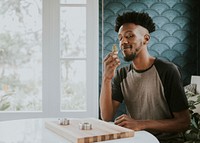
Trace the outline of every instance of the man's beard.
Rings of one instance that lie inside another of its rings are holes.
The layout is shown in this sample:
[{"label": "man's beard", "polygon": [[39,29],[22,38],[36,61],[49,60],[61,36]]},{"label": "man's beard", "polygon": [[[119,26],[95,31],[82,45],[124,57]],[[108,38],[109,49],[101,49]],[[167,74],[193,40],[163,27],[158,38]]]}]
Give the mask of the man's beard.
[{"label": "man's beard", "polygon": [[129,62],[134,60],[136,56],[136,53],[132,53],[131,55],[125,55],[124,58],[125,61]]}]

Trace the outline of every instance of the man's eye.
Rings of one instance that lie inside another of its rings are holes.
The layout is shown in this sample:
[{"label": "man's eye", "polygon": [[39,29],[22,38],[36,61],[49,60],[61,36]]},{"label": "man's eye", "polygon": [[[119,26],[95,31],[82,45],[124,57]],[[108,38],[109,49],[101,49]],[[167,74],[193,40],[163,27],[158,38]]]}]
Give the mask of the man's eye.
[{"label": "man's eye", "polygon": [[127,35],[126,38],[132,38],[133,37],[132,33],[131,35]]}]

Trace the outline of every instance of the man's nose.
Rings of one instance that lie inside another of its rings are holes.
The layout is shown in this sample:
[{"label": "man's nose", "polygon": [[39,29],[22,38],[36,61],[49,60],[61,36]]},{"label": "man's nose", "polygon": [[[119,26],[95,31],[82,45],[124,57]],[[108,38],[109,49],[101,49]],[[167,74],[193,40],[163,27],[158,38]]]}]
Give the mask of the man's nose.
[{"label": "man's nose", "polygon": [[123,37],[121,41],[123,43],[128,43],[128,39],[125,37]]},{"label": "man's nose", "polygon": [[123,45],[128,43],[128,39],[124,37],[123,37],[120,42],[120,45],[123,46]]}]

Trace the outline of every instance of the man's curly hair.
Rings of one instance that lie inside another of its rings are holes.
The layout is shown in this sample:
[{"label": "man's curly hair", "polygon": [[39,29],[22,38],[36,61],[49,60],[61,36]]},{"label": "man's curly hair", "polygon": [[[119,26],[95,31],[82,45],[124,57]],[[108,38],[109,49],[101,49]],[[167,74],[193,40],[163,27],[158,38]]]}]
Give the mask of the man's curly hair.
[{"label": "man's curly hair", "polygon": [[120,27],[124,24],[127,23],[133,23],[137,25],[139,25],[147,29],[149,32],[150,33],[154,31],[155,31],[155,24],[152,19],[148,14],[148,13],[143,12],[139,13],[140,12],[131,11],[133,12],[128,12],[121,14],[123,15],[118,15],[118,17],[116,19],[115,27],[115,31],[118,32]]}]

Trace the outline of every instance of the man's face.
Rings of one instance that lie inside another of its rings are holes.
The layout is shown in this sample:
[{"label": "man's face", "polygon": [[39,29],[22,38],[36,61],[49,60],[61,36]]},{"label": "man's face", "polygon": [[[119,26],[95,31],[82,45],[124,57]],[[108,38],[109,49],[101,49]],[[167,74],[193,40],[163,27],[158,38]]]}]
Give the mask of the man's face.
[{"label": "man's face", "polygon": [[140,50],[141,49],[143,45],[145,29],[138,25],[136,25],[132,23],[126,23],[121,26],[118,33],[119,44],[123,54],[126,61],[130,61],[134,60],[137,55],[139,54]]}]

